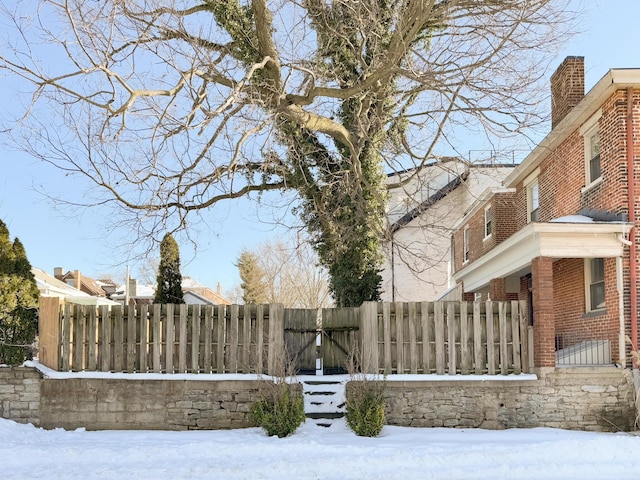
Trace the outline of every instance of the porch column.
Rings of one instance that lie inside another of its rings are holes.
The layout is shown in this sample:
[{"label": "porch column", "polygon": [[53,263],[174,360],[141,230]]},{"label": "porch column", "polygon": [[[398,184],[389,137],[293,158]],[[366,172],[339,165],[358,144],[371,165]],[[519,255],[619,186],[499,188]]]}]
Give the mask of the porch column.
[{"label": "porch column", "polygon": [[535,367],[555,367],[555,320],[553,300],[553,263],[551,257],[537,257],[532,260],[532,282],[534,329],[534,361]]}]

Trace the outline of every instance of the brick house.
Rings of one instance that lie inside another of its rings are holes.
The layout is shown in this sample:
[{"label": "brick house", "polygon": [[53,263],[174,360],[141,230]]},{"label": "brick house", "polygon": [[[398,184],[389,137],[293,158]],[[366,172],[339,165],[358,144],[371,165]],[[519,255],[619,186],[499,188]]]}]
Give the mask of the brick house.
[{"label": "brick house", "polygon": [[640,69],[612,69],[585,95],[583,57],[567,57],[551,78],[552,130],[536,148],[505,179],[501,187],[487,190],[457,224],[453,236],[453,279],[463,287],[464,299],[529,300],[529,323],[533,326],[534,359],[536,367],[554,367],[561,364],[629,364],[629,347],[624,338],[630,336],[637,346],[637,271],[636,245],[640,237],[637,230],[640,184]]}]

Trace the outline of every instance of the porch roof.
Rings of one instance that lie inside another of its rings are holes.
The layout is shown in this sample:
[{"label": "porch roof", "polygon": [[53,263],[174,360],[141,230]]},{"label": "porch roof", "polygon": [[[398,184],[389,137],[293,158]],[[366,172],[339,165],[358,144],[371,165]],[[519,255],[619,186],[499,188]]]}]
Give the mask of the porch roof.
[{"label": "porch roof", "polygon": [[477,260],[454,274],[455,283],[464,282],[464,291],[473,292],[489,284],[491,279],[506,277],[524,269],[529,266],[534,258],[541,256],[556,258],[593,258],[616,257],[623,255],[626,238],[632,224],[623,222],[573,222],[559,219],[546,223],[531,223],[501,243]]}]

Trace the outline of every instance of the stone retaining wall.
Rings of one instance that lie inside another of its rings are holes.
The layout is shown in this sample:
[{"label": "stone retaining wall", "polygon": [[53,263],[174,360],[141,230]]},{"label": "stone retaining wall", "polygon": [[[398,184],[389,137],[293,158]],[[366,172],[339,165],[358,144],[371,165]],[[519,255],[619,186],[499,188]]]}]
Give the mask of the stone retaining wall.
[{"label": "stone retaining wall", "polygon": [[539,369],[537,380],[439,381],[386,381],[387,423],[393,425],[423,427],[460,427],[498,429],[509,428],[553,427],[571,429],[597,431],[628,431],[633,429],[635,416],[633,379],[630,371],[611,367],[595,368]]},{"label": "stone retaining wall", "polygon": [[45,379],[41,385],[42,396],[41,405],[41,426],[48,428],[62,427],[68,429],[84,427],[90,430],[115,429],[148,429],[181,430],[242,428],[253,426],[249,416],[250,404],[259,397],[258,381],[231,380],[211,381],[187,380],[75,379]]},{"label": "stone retaining wall", "polygon": [[39,372],[33,368],[21,367],[0,367],[0,418],[10,419],[20,423],[31,423],[38,426],[40,422],[40,386],[41,376]]},{"label": "stone retaining wall", "polygon": [[[634,423],[634,386],[630,371],[616,368],[569,368],[539,370],[537,380],[482,380],[386,381],[387,423],[393,425],[423,427],[509,428],[548,427],[601,431],[631,430]],[[157,429],[174,430],[239,428],[252,426],[248,413],[252,402],[259,398],[259,383],[255,380],[159,380],[75,378],[64,379],[45,378],[34,368],[13,367],[0,369],[0,417],[47,428],[128,429]]]}]

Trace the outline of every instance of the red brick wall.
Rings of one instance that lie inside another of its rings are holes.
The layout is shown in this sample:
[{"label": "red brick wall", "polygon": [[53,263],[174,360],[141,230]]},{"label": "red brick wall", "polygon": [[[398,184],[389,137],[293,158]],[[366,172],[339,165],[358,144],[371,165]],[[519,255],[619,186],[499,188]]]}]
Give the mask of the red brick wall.
[{"label": "red brick wall", "polygon": [[[515,198],[513,192],[502,192],[494,195],[471,217],[467,223],[454,232],[454,271],[458,271],[467,264],[463,264],[463,237],[465,228],[469,226],[469,263],[473,262],[515,233],[516,229],[515,219],[516,211],[514,200]],[[493,232],[491,236],[485,239],[484,231],[485,227],[485,209],[490,203],[493,213]]]}]

